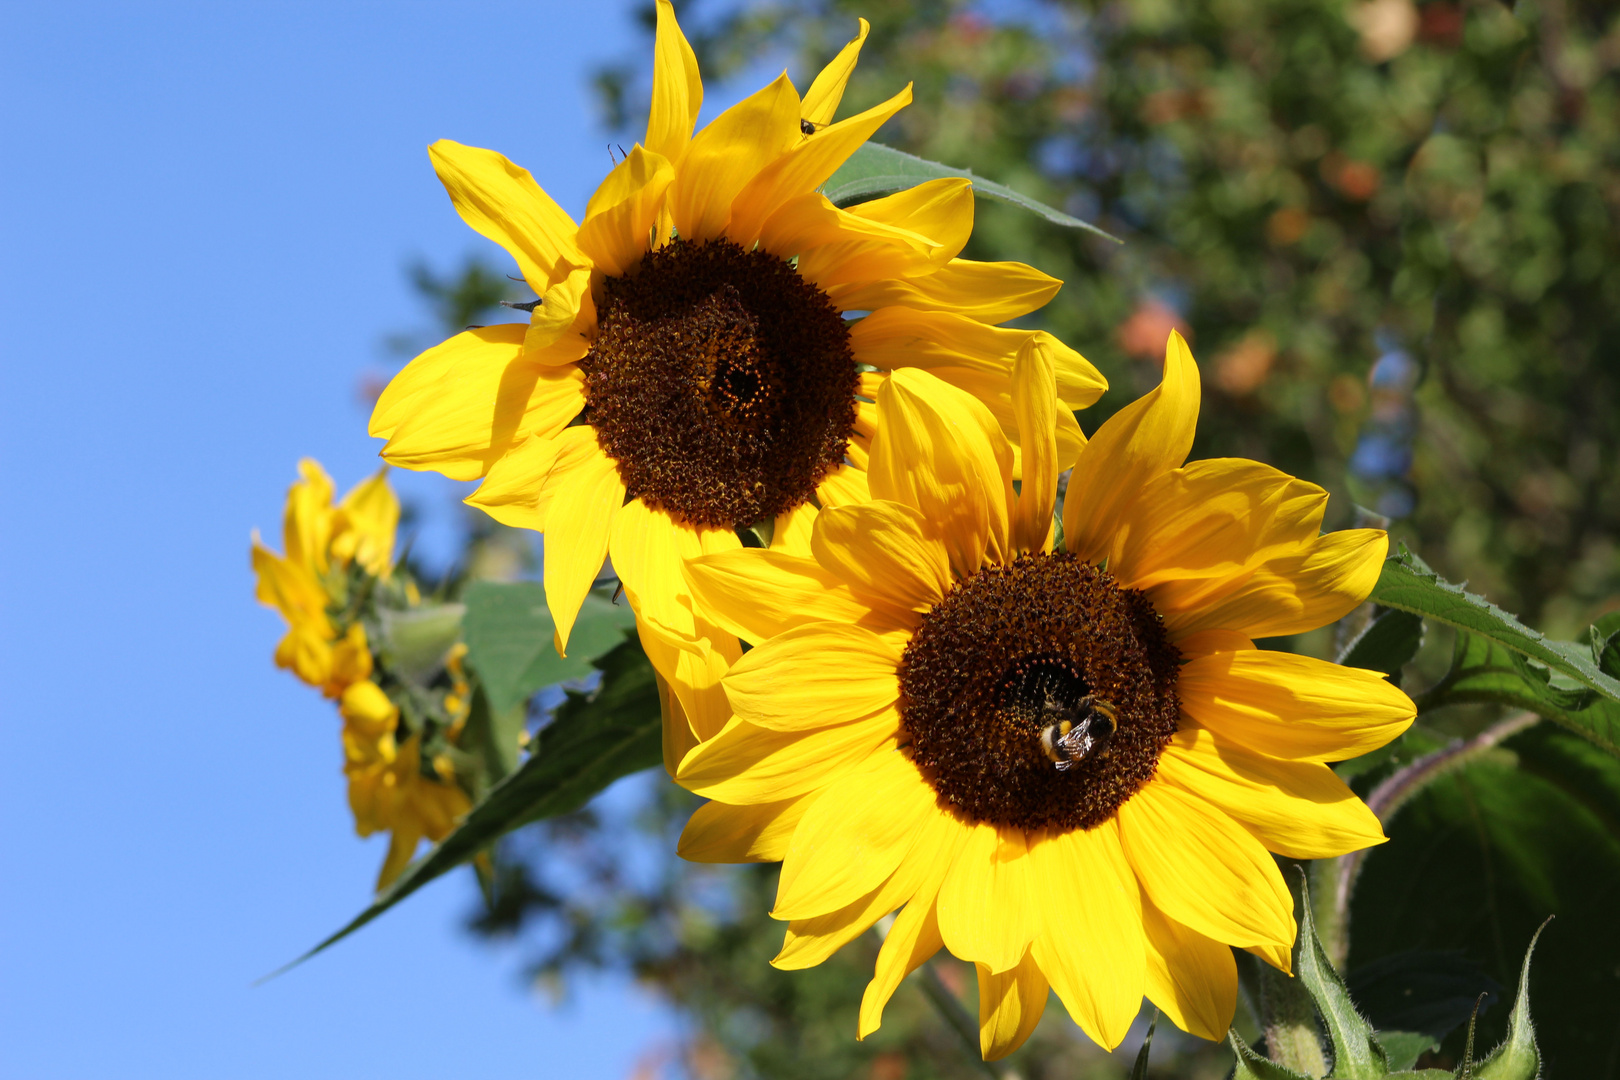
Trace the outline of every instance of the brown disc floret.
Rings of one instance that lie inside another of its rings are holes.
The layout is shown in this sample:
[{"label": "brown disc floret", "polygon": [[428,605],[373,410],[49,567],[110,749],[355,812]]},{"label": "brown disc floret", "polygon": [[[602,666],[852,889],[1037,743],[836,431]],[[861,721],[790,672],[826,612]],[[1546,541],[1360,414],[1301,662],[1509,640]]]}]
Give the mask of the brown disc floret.
[{"label": "brown disc floret", "polygon": [[629,276],[604,280],[599,304],[598,336],[580,365],[586,374],[587,417],[604,451],[615,460],[629,495],[688,524],[736,528],[770,518],[805,502],[829,470],[842,463],[855,420],[859,377],[844,319],[828,297],[779,257],[722,240],[699,243],[678,240],[646,254]]},{"label": "brown disc floret", "polygon": [[[1023,556],[1007,566],[987,566],[954,587],[924,618],[905,651],[900,670],[900,714],[916,760],[944,803],[972,820],[1029,829],[1088,829],[1106,820],[1153,776],[1158,758],[1175,731],[1179,705],[1175,690],[1180,655],[1167,639],[1161,620],[1143,593],[1120,588],[1110,574],[1069,554]],[[1071,731],[1072,753],[1055,747],[1059,737]]]}]

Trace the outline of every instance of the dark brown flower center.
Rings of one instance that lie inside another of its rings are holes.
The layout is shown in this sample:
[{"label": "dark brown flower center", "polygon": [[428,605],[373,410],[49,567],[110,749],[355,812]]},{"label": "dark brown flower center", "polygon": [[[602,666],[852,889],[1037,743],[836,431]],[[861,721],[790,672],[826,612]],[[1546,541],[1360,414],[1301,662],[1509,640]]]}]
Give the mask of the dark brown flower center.
[{"label": "dark brown flower center", "polygon": [[842,462],[854,424],[859,376],[843,317],[827,297],[780,257],[719,240],[699,244],[679,240],[645,255],[632,275],[604,281],[595,343],[579,364],[586,373],[587,417],[604,451],[615,460],[628,493],[688,524],[736,528],[770,518],[806,501],[829,470]]},{"label": "dark brown flower center", "polygon": [[1032,829],[1083,829],[1105,821],[1153,776],[1159,756],[1175,731],[1179,706],[1175,690],[1180,654],[1168,640],[1159,617],[1142,592],[1121,589],[1109,573],[1067,554],[1022,556],[1010,565],[986,567],[959,584],[924,617],[905,652],[900,670],[900,714],[916,760],[945,804],[975,821]]}]

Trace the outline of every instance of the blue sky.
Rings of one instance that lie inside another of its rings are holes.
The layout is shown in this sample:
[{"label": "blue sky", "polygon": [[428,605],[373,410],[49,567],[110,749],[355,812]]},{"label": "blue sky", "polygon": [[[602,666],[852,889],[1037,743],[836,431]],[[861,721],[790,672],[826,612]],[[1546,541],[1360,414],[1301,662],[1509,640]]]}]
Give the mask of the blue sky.
[{"label": "blue sky", "polygon": [[674,1033],[674,1020],[635,988],[611,981],[584,987],[573,1004],[556,1010],[522,987],[519,955],[482,944],[459,929],[475,893],[463,876],[440,883],[329,954],[259,989],[249,983],[309,946],[365,904],[383,848],[353,836],[344,799],[336,718],[329,704],[269,663],[280,624],[251,600],[248,529],[277,534],[281,501],[300,455],[317,456],[346,488],[377,464],[357,388],[366,373],[388,370],[379,338],[425,319],[399,269],[413,255],[447,267],[483,243],[460,223],[432,174],[424,147],[440,136],[503,150],[578,214],[609,159],[586,86],[590,66],[640,47],[627,2],[606,3],[8,4],[0,13],[0,115],[8,164],[0,173],[0,300],[5,324],[1,398],[0,626],[6,777],[0,784],[0,1074],[18,1077],[404,1077],[470,1074],[624,1076],[640,1055]]}]

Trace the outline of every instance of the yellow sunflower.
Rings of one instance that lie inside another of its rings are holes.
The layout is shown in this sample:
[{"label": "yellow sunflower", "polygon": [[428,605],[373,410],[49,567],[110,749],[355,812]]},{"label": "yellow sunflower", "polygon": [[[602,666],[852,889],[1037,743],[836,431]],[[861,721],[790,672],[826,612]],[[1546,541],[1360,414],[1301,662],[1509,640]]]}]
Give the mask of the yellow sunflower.
[{"label": "yellow sunflower", "polygon": [[1307,859],[1337,855],[1382,841],[1379,822],[1325,763],[1367,753],[1406,729],[1414,705],[1377,673],[1255,647],[1252,638],[1300,633],[1344,616],[1370,593],[1388,542],[1376,529],[1318,534],[1326,492],[1257,462],[1226,458],[1186,464],[1201,396],[1197,369],[1181,337],[1171,335],[1161,386],[1106,422],[1077,456],[1062,512],[1063,548],[1054,550],[1052,522],[1060,460],[1052,433],[1051,361],[1038,342],[1019,354],[1012,398],[1025,444],[1022,486],[1015,495],[1011,449],[989,409],[923,371],[898,371],[878,393],[882,423],[870,456],[871,503],[824,509],[814,521],[810,557],[758,550],[707,555],[686,564],[694,594],[719,624],[755,645],[723,679],[735,717],[680,763],[678,781],[711,800],[688,823],[680,851],[696,861],[783,861],[774,916],[790,921],[777,967],[810,967],[896,909],[860,1012],[859,1036],[872,1032],[900,979],[942,947],[978,966],[982,1052],[1000,1058],[1028,1037],[1054,988],[1075,1021],[1101,1046],[1116,1047],[1146,995],[1187,1032],[1219,1039],[1232,1019],[1237,987],[1233,945],[1286,970],[1295,931],[1290,894],[1270,853]]},{"label": "yellow sunflower", "polygon": [[970,182],[946,178],[844,210],[816,191],[911,96],[909,87],[878,107],[834,123],[834,115],[867,32],[867,23],[801,97],[785,74],[693,134],[703,92],[696,61],[667,0],[659,0],[648,134],[607,174],[578,225],[522,169],[495,152],[441,140],[429,152],[462,219],[510,252],[536,295],[529,323],[473,328],[418,356],[391,382],[377,403],[370,427],[391,463],[485,482],[468,501],[505,523],[546,533],[544,582],[562,650],[584,598],[609,555],[637,614],[643,642],[687,718],[672,733],[676,751],[719,730],[727,715],[716,678],[741,653],[692,603],[679,570],[682,557],[740,548],[738,530],[763,525],[785,535],[804,532],[814,507],[863,500],[878,390],[897,367],[923,367],[985,402],[1014,440],[1009,373],[1018,348],[1033,338],[1046,343],[1056,371],[1053,417],[1060,443],[1077,450],[1082,438],[1071,411],[1093,403],[1106,384],[1090,363],[1041,332],[996,327],[1044,305],[1061,283],[1024,264],[959,259],[974,222]]}]

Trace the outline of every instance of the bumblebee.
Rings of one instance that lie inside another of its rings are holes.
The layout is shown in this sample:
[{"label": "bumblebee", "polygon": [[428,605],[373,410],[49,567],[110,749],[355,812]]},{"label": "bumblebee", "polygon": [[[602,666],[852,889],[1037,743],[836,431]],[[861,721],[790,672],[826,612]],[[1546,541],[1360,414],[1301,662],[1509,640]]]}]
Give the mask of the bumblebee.
[{"label": "bumblebee", "polygon": [[1040,740],[1042,750],[1059,771],[1066,771],[1089,755],[1103,750],[1117,729],[1117,711],[1111,702],[1087,694],[1071,707],[1054,702],[1049,696],[1043,709],[1045,723],[1041,729]]}]

